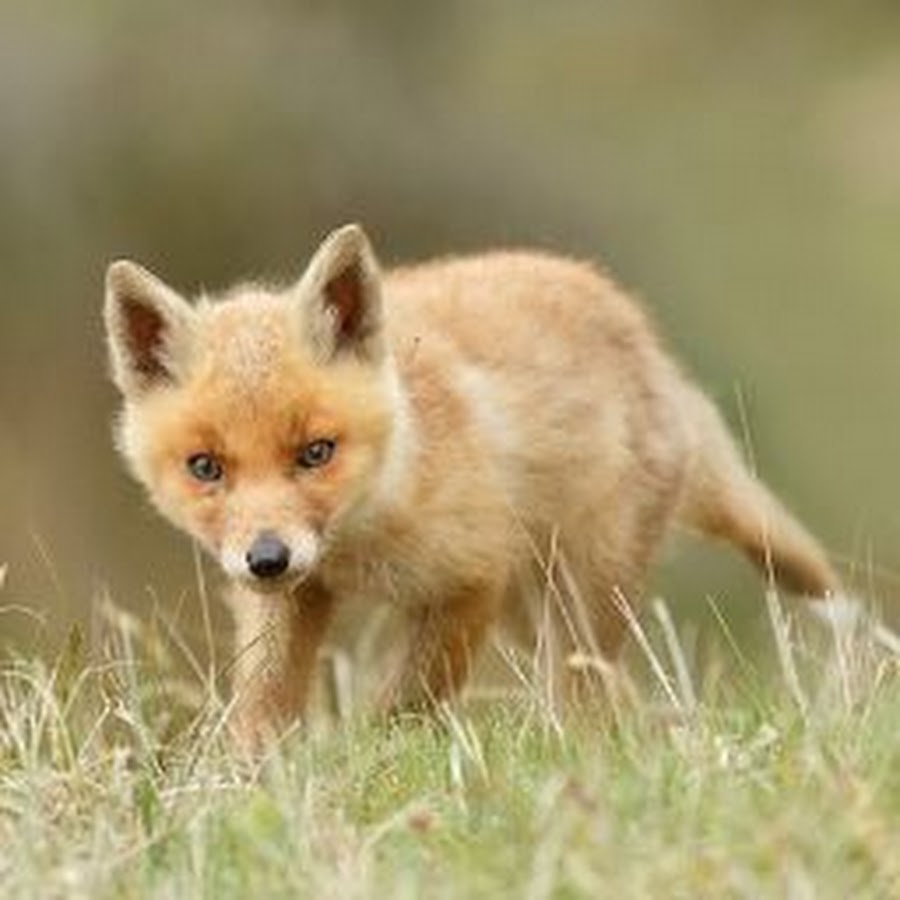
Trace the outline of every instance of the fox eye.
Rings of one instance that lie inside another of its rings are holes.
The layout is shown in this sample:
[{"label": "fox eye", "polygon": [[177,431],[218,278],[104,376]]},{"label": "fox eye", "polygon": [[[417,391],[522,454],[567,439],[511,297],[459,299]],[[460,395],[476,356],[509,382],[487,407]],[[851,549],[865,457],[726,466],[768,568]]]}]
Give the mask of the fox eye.
[{"label": "fox eye", "polygon": [[304,468],[314,468],[322,466],[329,462],[333,455],[336,445],[335,440],[325,439],[321,439],[311,442],[300,450],[297,457],[297,461],[300,466]]},{"label": "fox eye", "polygon": [[214,455],[206,453],[199,453],[193,455],[188,458],[186,463],[189,473],[197,480],[203,482],[215,482],[220,480],[223,475],[223,468],[220,462]]}]

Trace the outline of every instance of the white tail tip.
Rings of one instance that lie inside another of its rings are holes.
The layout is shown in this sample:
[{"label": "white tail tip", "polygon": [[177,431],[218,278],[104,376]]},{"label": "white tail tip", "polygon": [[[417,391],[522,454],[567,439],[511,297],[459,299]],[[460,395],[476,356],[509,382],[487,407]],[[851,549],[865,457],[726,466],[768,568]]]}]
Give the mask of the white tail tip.
[{"label": "white tail tip", "polygon": [[869,613],[861,600],[850,595],[836,595],[811,602],[810,609],[815,617],[839,634],[849,634],[864,625],[874,642],[889,652],[900,657],[900,635]]}]

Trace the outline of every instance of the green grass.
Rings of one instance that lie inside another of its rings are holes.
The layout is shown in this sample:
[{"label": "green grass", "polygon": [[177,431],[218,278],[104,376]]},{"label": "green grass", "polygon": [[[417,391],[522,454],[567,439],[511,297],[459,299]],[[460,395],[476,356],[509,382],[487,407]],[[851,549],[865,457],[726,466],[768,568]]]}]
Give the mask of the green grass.
[{"label": "green grass", "polygon": [[266,759],[250,766],[229,755],[219,707],[203,702],[205,687],[172,679],[164,645],[125,621],[108,634],[104,662],[86,665],[76,636],[52,668],[27,659],[8,663],[0,680],[0,897],[106,897],[883,897],[900,896],[900,681],[897,658],[860,635],[841,637],[772,618],[781,661],[755,668],[728,648],[698,673],[660,630],[631,663],[634,678],[604,710],[590,702],[558,714],[546,707],[538,679],[501,699],[475,699],[462,710],[445,711],[438,722],[323,722],[289,737]]}]

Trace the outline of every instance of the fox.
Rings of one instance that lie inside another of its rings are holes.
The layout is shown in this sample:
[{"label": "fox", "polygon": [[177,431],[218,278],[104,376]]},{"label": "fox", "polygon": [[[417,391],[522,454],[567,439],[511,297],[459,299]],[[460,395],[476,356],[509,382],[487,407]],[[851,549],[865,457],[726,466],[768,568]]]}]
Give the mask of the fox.
[{"label": "fox", "polygon": [[123,401],[115,425],[117,448],[159,512],[218,560],[227,578],[226,600],[234,619],[233,729],[240,746],[262,748],[305,715],[319,652],[342,603],[389,603],[402,613],[401,661],[384,694],[386,710],[422,710],[459,697],[485,644],[504,615],[522,605],[528,585],[547,576],[547,550],[552,544],[578,594],[581,620],[600,659],[618,658],[652,563],[666,535],[679,526],[735,545],[775,584],[819,603],[844,592],[823,548],[749,469],[715,406],[668,352],[647,311],[596,264],[541,251],[507,250],[445,258],[383,271],[363,227],[351,223],[328,234],[297,281],[287,284],[242,283],[220,294],[189,299],[134,262],[113,261],[106,271],[104,316],[112,378]]}]

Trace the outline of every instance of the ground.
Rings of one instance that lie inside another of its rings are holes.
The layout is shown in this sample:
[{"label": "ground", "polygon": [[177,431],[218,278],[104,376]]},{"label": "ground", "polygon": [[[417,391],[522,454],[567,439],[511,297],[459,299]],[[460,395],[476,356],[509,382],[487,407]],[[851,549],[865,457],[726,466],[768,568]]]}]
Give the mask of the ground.
[{"label": "ground", "polygon": [[900,897],[900,664],[863,634],[841,635],[787,618],[770,605],[774,652],[750,661],[727,630],[698,673],[672,631],[650,626],[640,634],[616,703],[586,701],[562,711],[549,706],[535,670],[504,696],[475,696],[462,709],[445,709],[436,721],[376,722],[363,715],[320,721],[289,736],[265,759],[249,764],[234,757],[224,737],[223,714],[198,671],[192,683],[169,676],[163,644],[126,616],[108,630],[104,662],[85,663],[76,634],[53,666],[25,658],[6,663],[0,683],[0,894],[4,897],[569,897]]}]

